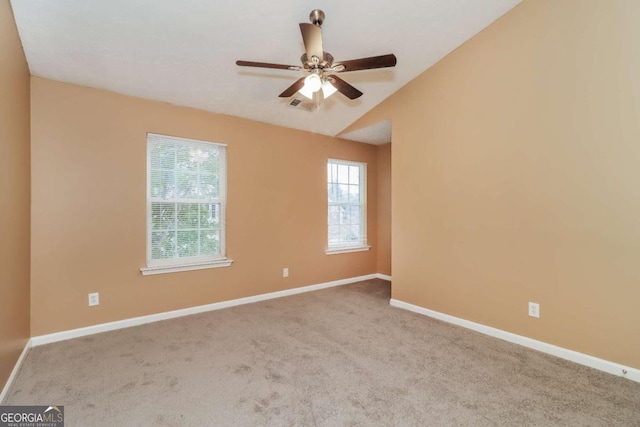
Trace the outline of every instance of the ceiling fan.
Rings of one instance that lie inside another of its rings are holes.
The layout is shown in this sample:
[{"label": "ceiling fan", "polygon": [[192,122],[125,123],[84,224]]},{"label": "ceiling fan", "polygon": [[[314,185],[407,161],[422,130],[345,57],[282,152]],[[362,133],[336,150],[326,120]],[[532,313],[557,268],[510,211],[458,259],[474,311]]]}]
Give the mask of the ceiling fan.
[{"label": "ceiling fan", "polygon": [[303,71],[309,75],[299,79],[279,95],[279,97],[290,97],[299,92],[308,98],[313,99],[314,94],[321,91],[325,99],[337,91],[352,100],[360,97],[363,93],[333,73],[339,73],[390,67],[394,67],[397,62],[395,55],[391,54],[336,62],[331,54],[323,50],[322,32],[321,27],[325,16],[322,10],[314,9],[309,16],[311,23],[299,23],[306,52],[301,57],[302,66],[237,60],[237,66],[242,66],[299,71]]}]

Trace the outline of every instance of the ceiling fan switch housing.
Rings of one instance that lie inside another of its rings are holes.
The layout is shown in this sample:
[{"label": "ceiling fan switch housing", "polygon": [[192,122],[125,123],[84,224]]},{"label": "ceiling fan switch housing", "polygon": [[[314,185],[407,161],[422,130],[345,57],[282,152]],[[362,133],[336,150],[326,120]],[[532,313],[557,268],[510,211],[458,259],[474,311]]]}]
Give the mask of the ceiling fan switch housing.
[{"label": "ceiling fan switch housing", "polygon": [[321,26],[324,20],[325,16],[324,12],[322,10],[316,9],[310,12],[309,18],[311,23],[318,26]]}]

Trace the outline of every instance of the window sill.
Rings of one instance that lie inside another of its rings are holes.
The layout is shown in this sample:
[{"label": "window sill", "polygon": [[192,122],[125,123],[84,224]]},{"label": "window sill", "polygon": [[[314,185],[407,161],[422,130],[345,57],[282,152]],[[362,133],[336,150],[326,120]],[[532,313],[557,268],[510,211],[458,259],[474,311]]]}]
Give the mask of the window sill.
[{"label": "window sill", "polygon": [[233,260],[229,259],[222,259],[220,260],[210,261],[199,263],[178,265],[166,266],[157,266],[140,268],[142,275],[150,275],[170,273],[186,271],[206,269],[232,266]]},{"label": "window sill", "polygon": [[325,255],[330,255],[347,253],[360,252],[367,251],[372,247],[368,245],[363,246],[349,247],[338,248],[326,249],[325,253],[327,254]]}]

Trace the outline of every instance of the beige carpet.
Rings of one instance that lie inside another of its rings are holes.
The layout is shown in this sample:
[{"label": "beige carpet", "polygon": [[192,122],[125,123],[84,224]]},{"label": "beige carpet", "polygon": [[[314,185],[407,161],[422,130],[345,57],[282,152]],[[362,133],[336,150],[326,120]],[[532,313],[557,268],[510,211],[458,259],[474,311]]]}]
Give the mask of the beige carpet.
[{"label": "beige carpet", "polygon": [[390,289],[388,282],[377,280],[151,324],[33,348],[29,353],[5,404],[65,404],[66,426],[187,426],[320,425],[513,426],[640,426],[640,384],[586,368],[537,352],[389,306]]}]

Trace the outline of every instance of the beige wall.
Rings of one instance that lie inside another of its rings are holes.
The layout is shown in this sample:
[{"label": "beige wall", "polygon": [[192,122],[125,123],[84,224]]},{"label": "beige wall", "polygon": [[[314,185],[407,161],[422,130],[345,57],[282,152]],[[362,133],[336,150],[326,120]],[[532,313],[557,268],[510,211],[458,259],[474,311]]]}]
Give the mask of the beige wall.
[{"label": "beige wall", "polygon": [[377,247],[377,273],[391,276],[391,172],[391,144],[385,144],[377,147]]},{"label": "beige wall", "polygon": [[3,387],[29,336],[29,289],[30,199],[29,87],[30,83],[29,72],[8,0],[0,0],[0,195],[0,277],[0,390]]},{"label": "beige wall", "polygon": [[[327,231],[326,190],[326,164],[328,157],[368,163],[368,202],[376,207],[376,147],[210,113],[33,77],[32,82],[32,189],[33,193],[32,242],[32,308],[31,331],[33,336],[106,322],[368,274],[376,273],[376,209],[368,209],[369,234],[373,247],[372,251],[326,256],[325,252]],[[145,266],[146,176],[146,132],[228,143],[227,253],[235,261],[231,267],[142,277],[139,268]],[[100,292],[100,306],[88,307],[86,295],[91,292]],[[290,278],[282,278],[282,267],[290,268]]]},{"label": "beige wall", "polygon": [[[386,118],[393,118],[392,199],[393,297],[398,299],[640,369],[640,185],[640,11],[637,0],[527,0],[394,95],[351,129]],[[527,317],[527,301],[541,303],[541,319]]]}]

